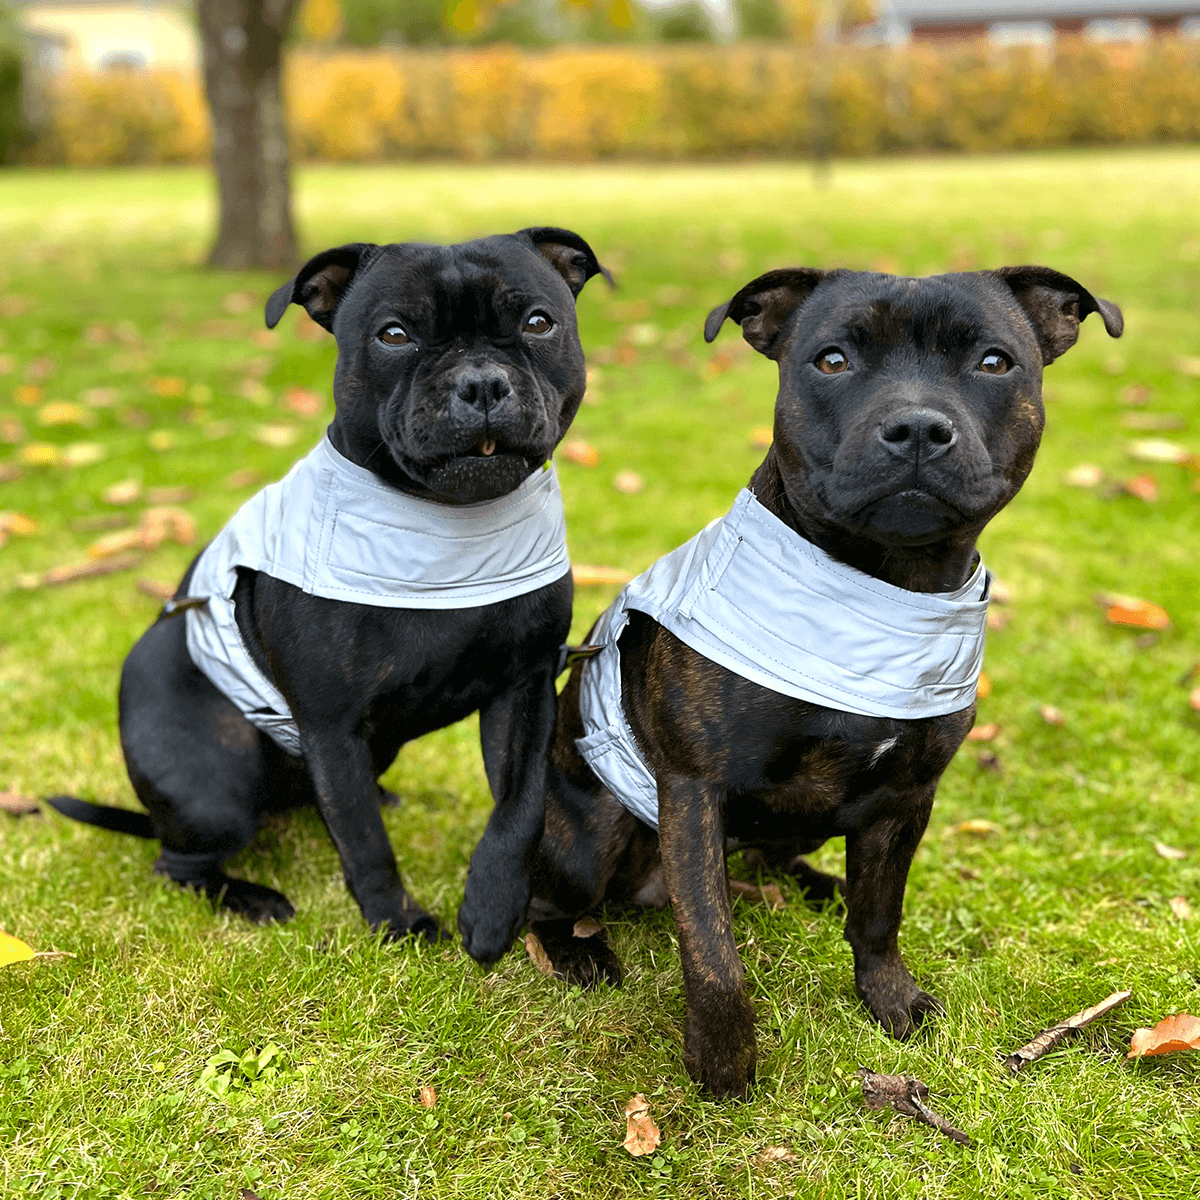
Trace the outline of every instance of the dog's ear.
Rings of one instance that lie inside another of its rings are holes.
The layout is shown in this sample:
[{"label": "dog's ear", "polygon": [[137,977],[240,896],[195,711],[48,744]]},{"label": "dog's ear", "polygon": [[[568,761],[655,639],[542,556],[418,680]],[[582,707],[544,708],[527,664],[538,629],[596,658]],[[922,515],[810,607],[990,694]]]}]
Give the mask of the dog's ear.
[{"label": "dog's ear", "polygon": [[1123,315],[1115,304],[1095,297],[1074,279],[1049,268],[1038,266],[1004,267],[992,273],[1007,285],[1033,325],[1041,350],[1044,364],[1048,364],[1071,348],[1076,342],[1081,321],[1092,312],[1099,312],[1110,337],[1120,337],[1123,331]]},{"label": "dog's ear", "polygon": [[745,339],[752,347],[771,359],[777,358],[776,337],[788,319],[805,303],[816,287],[831,273],[811,268],[789,268],[769,271],[744,286],[726,303],[713,309],[707,317],[704,328],[705,341],[712,343],[727,317],[740,324]]},{"label": "dog's ear", "polygon": [[597,274],[602,275],[612,287],[613,279],[609,271],[600,264],[588,243],[577,234],[564,229],[552,227],[532,227],[521,231],[515,236],[528,238],[534,247],[564,279],[573,296],[577,298],[587,281]]},{"label": "dog's ear", "polygon": [[373,257],[378,247],[372,244],[350,244],[322,252],[305,264],[293,279],[276,290],[268,299],[265,308],[265,319],[268,329],[276,326],[290,303],[301,304],[316,323],[331,331],[334,315],[354,276]]}]

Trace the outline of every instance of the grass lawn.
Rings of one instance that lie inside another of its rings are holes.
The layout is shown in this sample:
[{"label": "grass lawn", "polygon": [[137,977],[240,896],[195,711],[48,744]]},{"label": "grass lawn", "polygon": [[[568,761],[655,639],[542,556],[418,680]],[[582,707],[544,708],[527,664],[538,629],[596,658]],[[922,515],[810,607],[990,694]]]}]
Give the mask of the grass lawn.
[{"label": "grass lawn", "polygon": [[[593,380],[573,433],[600,451],[598,467],[560,462],[574,560],[637,571],[725,510],[762,455],[752,438],[771,421],[775,371],[727,328],[713,348],[702,344],[702,317],[757,272],[783,264],[866,266],[912,274],[1034,261],[1061,269],[1125,309],[1127,336],[1113,343],[1093,317],[1076,348],[1047,371],[1048,422],[1040,460],[1021,496],[984,534],[983,555],[1012,595],[989,639],[980,721],[1000,726],[994,742],[966,746],[949,770],[911,875],[902,943],[913,971],[948,1012],[904,1046],[875,1028],[856,999],[839,914],[810,910],[786,881],[782,911],[735,901],[738,932],[759,1015],[759,1084],[749,1104],[717,1104],[701,1096],[681,1068],[682,992],[670,915],[609,912],[606,924],[629,969],[625,988],[585,995],[540,976],[519,947],[486,976],[458,948],[382,944],[364,927],[315,812],[271,823],[231,870],[284,890],[299,910],[288,926],[254,928],[149,875],[158,847],[44,816],[0,817],[0,927],[36,946],[75,955],[0,969],[0,1193],[74,1197],[379,1197],[782,1196],[860,1198],[1185,1196],[1200,1186],[1200,1058],[1124,1061],[1133,1028],[1200,1007],[1200,722],[1180,681],[1200,657],[1200,499],[1192,470],[1131,460],[1130,440],[1166,436],[1200,451],[1200,149],[838,164],[823,189],[804,166],[318,168],[299,173],[298,211],[307,251],[356,240],[448,240],[542,223],[578,229],[620,278],[617,292],[591,282],[578,304]],[[79,465],[24,466],[0,485],[0,509],[30,516],[38,528],[0,548],[0,788],[35,797],[59,790],[132,805],[116,739],[115,696],[120,660],[157,609],[138,581],[175,582],[196,548],[167,541],[128,571],[56,587],[28,587],[146,508],[152,489],[181,488],[202,541],[262,482],[279,477],[329,420],[334,345],[291,313],[273,335],[262,329],[261,306],[279,277],[214,275],[198,268],[212,216],[208,177],[187,171],[0,173],[0,475],[38,443]],[[384,815],[411,891],[452,926],[470,854],[490,805],[472,721],[407,747],[385,779],[404,799]],[[894,1112],[863,1109],[857,1066],[922,1077],[936,1109],[975,1139],[967,1149]],[[1058,1020],[1124,987],[1132,1001],[1014,1079],[997,1060]],[[1174,625],[1158,635],[1107,625],[1093,595],[1130,592],[1166,607]],[[624,1102],[640,1090],[664,1133],[659,1154],[634,1160],[621,1147]],[[575,633],[582,633],[616,589],[579,589]],[[130,507],[105,504],[103,490],[131,478],[145,490]],[[1105,473],[1098,487],[1066,487],[1063,474],[1086,461]],[[1122,493],[1121,482],[1142,473],[1157,481],[1156,501]],[[320,412],[297,412],[293,385],[319,393]],[[613,487],[622,470],[644,478],[637,495]],[[1182,895],[1198,915],[1180,920],[1168,902]],[[836,867],[842,847],[830,844],[816,861]],[[990,822],[986,836],[957,829],[966,820]]]}]

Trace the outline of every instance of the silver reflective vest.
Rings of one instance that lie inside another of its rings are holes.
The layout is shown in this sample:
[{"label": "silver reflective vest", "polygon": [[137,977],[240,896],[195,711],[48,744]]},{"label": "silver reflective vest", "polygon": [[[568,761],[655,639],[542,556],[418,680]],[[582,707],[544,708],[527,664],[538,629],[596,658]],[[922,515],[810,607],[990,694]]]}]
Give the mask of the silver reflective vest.
[{"label": "silver reflective vest", "polygon": [[596,775],[623,805],[653,828],[658,824],[657,784],[633,737],[622,708],[618,640],[632,610],[644,612],[701,655],[770,690],[827,707],[866,716],[918,719],[954,713],[974,703],[984,644],[989,579],[981,561],[964,586],[950,593],[925,594],[894,587],[836,561],[771,514],[747,488],[740,493],[730,511],[632,581],[599,620],[588,640],[604,649],[583,664],[580,701],[585,734],[575,744]]},{"label": "silver reflective vest", "polygon": [[312,595],[382,607],[416,609],[459,609],[492,604],[536,590],[561,578],[569,569],[562,498],[554,467],[535,472],[514,492],[489,502],[458,506],[411,497],[343,457],[325,438],[279,482],[268,486],[244,504],[198,558],[189,585],[190,597],[208,597],[208,602],[186,610],[188,650],[194,663],[250,720],[292,755],[301,755],[299,732],[285,698],[255,665],[242,640],[234,614],[233,594],[239,565],[281,579]]}]

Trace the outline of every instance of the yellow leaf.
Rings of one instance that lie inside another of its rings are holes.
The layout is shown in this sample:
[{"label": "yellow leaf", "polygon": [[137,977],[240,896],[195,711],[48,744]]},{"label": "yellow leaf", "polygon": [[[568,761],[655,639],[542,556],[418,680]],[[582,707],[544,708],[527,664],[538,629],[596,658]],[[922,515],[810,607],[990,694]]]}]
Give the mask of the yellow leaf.
[{"label": "yellow leaf", "polygon": [[420,1089],[419,1095],[421,1106],[427,1109],[431,1109],[436,1106],[437,1100],[437,1092],[435,1088],[427,1085]]},{"label": "yellow leaf", "polygon": [[0,966],[8,965],[15,962],[31,960],[35,957],[35,953],[29,945],[17,938],[0,930]]},{"label": "yellow leaf", "polygon": [[292,446],[298,440],[300,432],[296,426],[278,424],[268,424],[257,427],[254,438],[262,444],[272,448],[280,449]]},{"label": "yellow leaf", "polygon": [[18,455],[19,461],[28,466],[54,466],[60,461],[60,452],[56,446],[45,443],[30,443],[20,448]]},{"label": "yellow leaf", "polygon": [[632,577],[630,573],[616,568],[583,564],[572,564],[572,571],[574,582],[577,586],[616,585],[627,583]]},{"label": "yellow leaf", "polygon": [[102,492],[102,499],[105,503],[116,506],[131,504],[140,498],[142,490],[142,484],[137,479],[128,479],[111,485]]},{"label": "yellow leaf", "polygon": [[552,962],[542,945],[540,940],[534,932],[530,931],[525,934],[524,943],[528,956],[535,967],[543,974],[549,977],[554,977],[556,973]]},{"label": "yellow leaf", "polygon": [[1190,452],[1180,444],[1162,439],[1148,439],[1129,443],[1128,452],[1130,456],[1141,461],[1179,464],[1186,463],[1191,457]]},{"label": "yellow leaf", "polygon": [[994,822],[984,819],[969,819],[958,824],[955,828],[955,832],[980,836],[987,836],[1004,832],[1003,828]]},{"label": "yellow leaf", "polygon": [[91,465],[102,460],[105,456],[104,446],[98,443],[80,442],[70,444],[64,448],[62,458],[64,465],[74,467]]},{"label": "yellow leaf", "polygon": [[599,452],[590,444],[581,440],[574,440],[562,446],[562,456],[567,460],[581,466],[592,467],[598,465],[601,460]]},{"label": "yellow leaf", "polygon": [[993,722],[984,724],[976,724],[967,734],[967,741],[976,742],[990,742],[996,737],[999,731],[999,726]]}]

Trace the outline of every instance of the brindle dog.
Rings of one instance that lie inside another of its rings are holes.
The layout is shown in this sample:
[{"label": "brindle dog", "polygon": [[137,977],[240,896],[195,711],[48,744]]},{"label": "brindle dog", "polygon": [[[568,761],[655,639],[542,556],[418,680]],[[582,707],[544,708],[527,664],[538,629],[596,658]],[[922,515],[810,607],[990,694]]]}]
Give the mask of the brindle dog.
[{"label": "brindle dog", "polygon": [[[671,901],[678,929],[687,1004],[685,1062],[689,1073],[717,1097],[743,1097],[755,1078],[754,1012],[735,943],[724,856],[731,847],[755,848],[762,863],[797,877],[812,901],[844,896],[857,993],[883,1028],[902,1039],[941,1005],[917,985],[902,959],[897,942],[908,869],[930,814],[937,782],[974,722],[975,704],[948,715],[912,720],[854,715],[770,691],[701,656],[645,614],[635,611],[619,642],[624,714],[657,784],[660,834],[630,814],[597,779],[574,745],[582,734],[579,663],[562,694],[547,778],[546,829],[534,871],[530,923],[562,977],[585,986],[620,979],[620,963],[601,938],[572,938],[573,918],[605,900]],[[933,594],[961,588],[977,565],[976,541],[984,526],[1014,497],[1032,467],[1043,426],[1041,369],[1075,344],[1081,319],[1096,311],[1114,338],[1123,331],[1120,310],[1056,271],[1032,266],[914,280],[845,270],[779,269],[756,278],[708,316],[704,336],[711,342],[727,317],[739,323],[749,345],[780,364],[773,444],[749,485],[761,505],[838,561],[896,587]],[[799,858],[834,837],[845,837],[846,879],[818,873]]]}]

